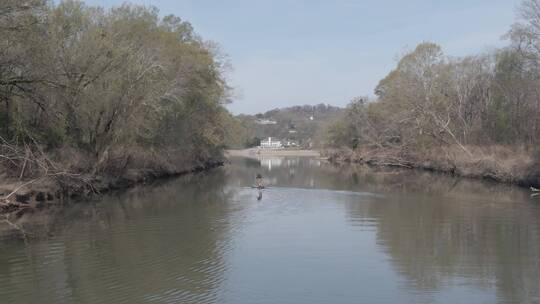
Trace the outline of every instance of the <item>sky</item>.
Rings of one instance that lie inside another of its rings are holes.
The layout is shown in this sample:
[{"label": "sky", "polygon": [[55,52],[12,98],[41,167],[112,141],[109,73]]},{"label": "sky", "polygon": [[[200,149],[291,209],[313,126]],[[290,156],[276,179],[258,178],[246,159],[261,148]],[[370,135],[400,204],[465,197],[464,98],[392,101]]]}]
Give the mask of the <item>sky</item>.
[{"label": "sky", "polygon": [[[489,51],[506,44],[502,37],[517,20],[517,8],[522,0],[275,0],[132,0],[128,2],[156,6],[162,15],[174,14],[191,23],[202,38],[217,42],[232,67],[227,73],[228,82],[233,88],[233,103],[227,106],[235,114],[254,114],[276,108],[296,105],[325,103],[344,107],[353,97],[372,95],[377,83],[393,69],[401,56],[421,42],[430,41],[441,45],[446,55],[456,57]],[[125,0],[86,0],[87,4],[108,7],[121,4]]]}]

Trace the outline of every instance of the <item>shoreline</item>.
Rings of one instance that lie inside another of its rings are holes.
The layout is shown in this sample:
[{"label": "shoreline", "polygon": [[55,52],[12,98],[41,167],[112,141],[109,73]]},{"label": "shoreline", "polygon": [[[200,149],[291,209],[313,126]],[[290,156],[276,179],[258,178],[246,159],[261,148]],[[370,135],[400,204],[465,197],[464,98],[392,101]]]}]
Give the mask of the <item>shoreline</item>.
[{"label": "shoreline", "polygon": [[222,166],[225,164],[224,160],[212,160],[200,165],[194,166],[188,169],[171,172],[166,170],[135,170],[118,177],[106,176],[84,176],[90,182],[86,185],[76,184],[62,186],[49,177],[44,177],[33,182],[27,181],[10,182],[6,181],[0,182],[0,215],[5,214],[18,213],[25,210],[40,209],[55,205],[67,199],[72,199],[76,202],[97,195],[105,194],[113,191],[131,188],[145,183],[165,179],[174,178],[190,174],[194,174],[214,169]]},{"label": "shoreline", "polygon": [[256,158],[260,156],[279,156],[284,157],[288,156],[295,157],[293,156],[304,157],[314,157],[321,158],[321,153],[316,150],[305,150],[283,149],[269,149],[249,148],[251,149],[235,150],[228,150],[224,153],[226,157],[245,157]]},{"label": "shoreline", "polygon": [[357,164],[375,167],[387,167],[399,169],[416,170],[448,175],[460,178],[468,179],[485,180],[503,184],[508,184],[526,188],[540,188],[540,169],[533,163],[525,167],[521,166],[510,166],[506,167],[501,165],[504,161],[500,159],[487,158],[471,159],[449,158],[441,157],[442,153],[435,154],[419,152],[412,153],[389,149],[378,149],[355,151],[346,149],[344,150],[334,150],[323,153],[329,162],[336,164]]},{"label": "shoreline", "polygon": [[[366,165],[372,167],[385,167],[398,169],[417,170],[439,174],[449,175],[457,178],[483,180],[490,181],[497,183],[513,185],[525,188],[540,188],[540,165],[531,161],[525,165],[522,163],[517,165],[506,159],[501,158],[499,154],[503,155],[509,151],[497,151],[491,154],[484,151],[477,151],[484,155],[467,159],[458,156],[461,152],[448,148],[444,153],[438,150],[409,152],[402,151],[395,149],[372,149],[353,151],[349,149],[341,149],[321,151],[309,150],[263,149],[253,148],[241,150],[226,150],[225,157],[244,157],[256,159],[260,157],[285,157],[289,156],[306,157],[315,157],[339,165],[353,164]],[[449,152],[453,157],[448,157]]]}]

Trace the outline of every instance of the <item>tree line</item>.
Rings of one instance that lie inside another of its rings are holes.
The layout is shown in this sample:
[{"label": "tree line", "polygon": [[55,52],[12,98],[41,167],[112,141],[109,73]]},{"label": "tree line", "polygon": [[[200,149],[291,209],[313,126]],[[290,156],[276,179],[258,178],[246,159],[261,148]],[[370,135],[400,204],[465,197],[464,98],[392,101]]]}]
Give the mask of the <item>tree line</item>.
[{"label": "tree line", "polygon": [[429,42],[422,43],[400,59],[396,67],[376,87],[374,101],[367,97],[355,98],[347,107],[345,117],[327,129],[327,145],[331,147],[347,147],[355,149],[359,147],[382,148],[425,148],[451,145],[459,148],[464,154],[472,155],[469,146],[507,145],[535,149],[540,141],[540,0],[525,0],[519,8],[520,19],[504,37],[509,41],[508,45],[493,52],[459,58],[446,56],[439,45]]},{"label": "tree line", "polygon": [[[17,175],[38,174],[67,162],[69,157],[73,158],[71,165],[79,171],[97,172],[112,167],[126,167],[130,161],[141,166],[175,166],[180,163],[201,163],[221,155],[227,135],[227,126],[236,123],[223,105],[227,103],[230,90],[224,76],[226,62],[216,45],[201,38],[189,23],[173,15],[160,17],[156,8],[127,4],[109,9],[90,6],[81,1],[67,0],[54,4],[47,0],[1,0],[0,5],[0,144],[0,165]],[[47,160],[36,161],[39,157]]]}]

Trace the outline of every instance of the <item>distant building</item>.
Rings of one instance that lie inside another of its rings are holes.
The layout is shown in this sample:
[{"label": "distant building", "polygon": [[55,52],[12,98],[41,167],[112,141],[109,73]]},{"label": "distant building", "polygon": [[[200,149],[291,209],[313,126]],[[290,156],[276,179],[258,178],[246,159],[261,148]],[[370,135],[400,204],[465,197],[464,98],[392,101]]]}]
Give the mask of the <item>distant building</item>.
[{"label": "distant building", "polygon": [[272,137],[268,137],[266,140],[262,140],[260,146],[260,148],[267,149],[278,149],[283,147],[281,141],[277,141],[272,139]]},{"label": "distant building", "polygon": [[276,125],[277,123],[277,122],[272,120],[266,119],[257,119],[256,122],[257,124],[264,125]]}]

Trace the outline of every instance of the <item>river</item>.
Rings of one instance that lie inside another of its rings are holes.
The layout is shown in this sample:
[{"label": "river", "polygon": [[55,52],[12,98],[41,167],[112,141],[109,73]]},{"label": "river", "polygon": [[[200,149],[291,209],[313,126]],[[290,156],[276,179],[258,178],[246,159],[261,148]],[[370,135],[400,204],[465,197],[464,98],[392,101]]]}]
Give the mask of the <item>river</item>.
[{"label": "river", "polygon": [[[229,304],[276,303],[540,303],[540,199],[531,198],[526,189],[492,183],[460,179],[414,171],[398,171],[349,166],[335,166],[307,156],[263,159],[234,158],[224,167],[208,172],[143,186],[108,195],[96,201],[59,206],[24,215],[18,222],[32,238],[27,242],[21,240],[19,232],[0,223],[0,303],[225,303]],[[268,188],[260,192],[252,187],[257,173],[262,174]]]}]

